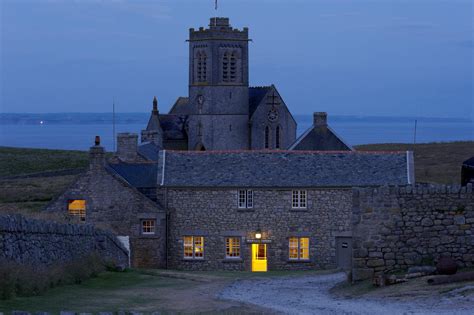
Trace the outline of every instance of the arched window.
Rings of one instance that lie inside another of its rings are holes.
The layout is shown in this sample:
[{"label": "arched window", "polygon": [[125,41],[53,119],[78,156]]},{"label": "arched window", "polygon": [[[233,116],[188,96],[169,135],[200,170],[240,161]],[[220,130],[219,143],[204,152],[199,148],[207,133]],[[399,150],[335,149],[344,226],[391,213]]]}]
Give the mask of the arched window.
[{"label": "arched window", "polygon": [[270,128],[271,127],[267,126],[265,128],[264,146],[265,149],[269,149],[270,145]]},{"label": "arched window", "polygon": [[224,82],[229,82],[229,75],[230,63],[230,59],[229,52],[225,52],[223,57],[222,68],[222,78]]},{"label": "arched window", "polygon": [[200,82],[206,82],[207,80],[207,57],[205,52],[203,51],[199,51],[196,56],[197,65],[197,81]]},{"label": "arched window", "polygon": [[236,54],[237,53],[233,52],[230,57],[230,80],[231,82],[235,82],[236,80],[236,61],[237,59]]},{"label": "arched window", "polygon": [[280,149],[281,147],[281,127],[279,126],[277,126],[275,132],[275,147],[276,149]]}]

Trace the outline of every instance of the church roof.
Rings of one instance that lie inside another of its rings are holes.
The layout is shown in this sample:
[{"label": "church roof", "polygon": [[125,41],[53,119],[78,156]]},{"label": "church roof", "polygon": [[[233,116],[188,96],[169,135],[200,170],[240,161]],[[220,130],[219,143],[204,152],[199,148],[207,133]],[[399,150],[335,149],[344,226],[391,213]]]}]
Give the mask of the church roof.
[{"label": "church roof", "polygon": [[164,140],[172,139],[177,140],[187,139],[187,135],[185,130],[186,116],[182,115],[160,115],[159,117],[161,126],[164,134]]},{"label": "church roof", "polygon": [[186,114],[188,113],[187,108],[187,106],[189,102],[189,98],[187,97],[178,97],[178,98],[172,107],[169,112],[169,114],[180,115]]},{"label": "church roof", "polygon": [[264,86],[262,87],[249,87],[249,117],[251,117],[267,93],[271,90],[271,86]]},{"label": "church roof", "polygon": [[370,152],[336,151],[329,152],[313,151],[210,151],[206,152],[186,151],[162,151],[159,156],[158,167],[158,185],[170,187],[314,187],[342,187],[392,185],[406,185],[414,182],[413,156],[410,152]]}]

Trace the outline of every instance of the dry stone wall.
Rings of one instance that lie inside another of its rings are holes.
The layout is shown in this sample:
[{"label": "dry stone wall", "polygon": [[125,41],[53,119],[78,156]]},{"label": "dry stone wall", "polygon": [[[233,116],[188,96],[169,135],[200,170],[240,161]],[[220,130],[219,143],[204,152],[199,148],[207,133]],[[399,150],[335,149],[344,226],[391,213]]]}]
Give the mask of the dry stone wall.
[{"label": "dry stone wall", "polygon": [[472,267],[474,263],[474,194],[471,184],[466,187],[434,185],[415,185],[417,186],[353,189],[353,236],[354,240],[353,257],[353,280],[359,280],[369,278],[376,274],[406,269],[411,266],[436,263],[441,256],[448,256],[454,258],[459,266]]},{"label": "dry stone wall", "polygon": [[40,265],[48,265],[66,262],[95,253],[97,253],[108,261],[112,262],[118,265],[128,266],[128,252],[112,233],[97,229],[90,225],[62,224],[46,221],[30,219],[17,215],[15,216],[0,216],[0,259],[4,259],[23,264]]}]

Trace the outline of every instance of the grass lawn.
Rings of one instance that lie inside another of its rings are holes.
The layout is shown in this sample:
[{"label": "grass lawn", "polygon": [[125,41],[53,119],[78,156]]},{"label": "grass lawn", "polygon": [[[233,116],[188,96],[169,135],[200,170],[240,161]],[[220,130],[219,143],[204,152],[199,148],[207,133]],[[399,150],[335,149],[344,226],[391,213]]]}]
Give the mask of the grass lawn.
[{"label": "grass lawn", "polygon": [[237,302],[220,300],[216,298],[217,293],[224,287],[233,281],[241,279],[288,276],[303,276],[330,273],[335,271],[277,271],[265,273],[237,272],[188,272],[168,270],[130,270],[122,273],[114,272],[103,272],[99,277],[90,279],[79,285],[70,285],[54,288],[40,296],[16,298],[11,300],[0,300],[0,312],[9,312],[13,310],[19,310],[32,312],[45,311],[58,313],[60,311],[91,312],[110,311],[139,311],[150,312],[154,311],[187,312],[217,313],[245,314],[259,312],[257,308],[250,306],[243,305]]},{"label": "grass lawn", "polygon": [[[448,184],[460,184],[462,162],[474,156],[474,142],[464,142],[434,143],[421,144],[417,144],[414,150],[415,164],[415,176],[417,182],[437,183]],[[371,151],[413,150],[413,144],[372,144],[370,145],[362,145],[354,147],[358,150]]]}]

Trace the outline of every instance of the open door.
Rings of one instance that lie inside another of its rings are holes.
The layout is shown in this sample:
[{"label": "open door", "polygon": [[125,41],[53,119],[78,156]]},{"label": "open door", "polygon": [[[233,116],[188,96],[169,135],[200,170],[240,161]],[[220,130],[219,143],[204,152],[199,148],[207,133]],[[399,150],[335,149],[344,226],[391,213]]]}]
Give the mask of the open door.
[{"label": "open door", "polygon": [[252,272],[266,272],[267,270],[267,244],[252,244]]}]

